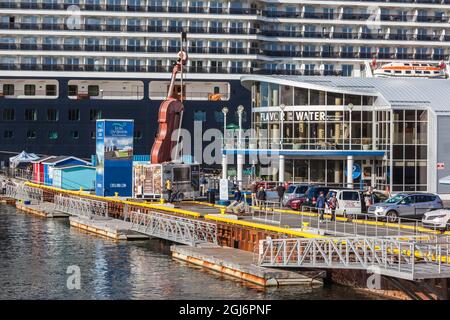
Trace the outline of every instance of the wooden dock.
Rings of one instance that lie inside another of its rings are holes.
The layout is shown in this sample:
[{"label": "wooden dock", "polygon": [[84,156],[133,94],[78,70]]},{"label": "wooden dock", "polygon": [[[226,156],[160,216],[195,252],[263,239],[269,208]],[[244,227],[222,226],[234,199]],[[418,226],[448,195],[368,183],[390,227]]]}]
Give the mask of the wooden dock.
[{"label": "wooden dock", "polygon": [[0,196],[0,204],[7,205],[15,205],[16,200],[15,199],[3,196]]},{"label": "wooden dock", "polygon": [[102,236],[111,239],[119,241],[120,240],[145,240],[150,238],[149,236],[130,230],[131,226],[131,223],[116,219],[108,218],[97,218],[91,219],[72,216],[71,215],[70,219],[70,226],[76,228],[86,231],[90,233]]},{"label": "wooden dock", "polygon": [[173,245],[171,248],[173,258],[184,261],[216,271],[220,273],[224,274],[265,287],[270,286],[297,285],[302,285],[312,287],[322,287],[325,273],[321,271],[312,271],[299,273],[285,270],[260,267],[254,264],[252,252],[226,247],[222,247],[214,245],[203,245],[195,247],[180,245]]},{"label": "wooden dock", "polygon": [[54,210],[54,208],[53,204],[44,202],[45,203],[37,204],[26,204],[18,202],[16,202],[16,208],[21,211],[39,216],[46,218],[68,218],[69,216],[68,214],[58,211]]}]

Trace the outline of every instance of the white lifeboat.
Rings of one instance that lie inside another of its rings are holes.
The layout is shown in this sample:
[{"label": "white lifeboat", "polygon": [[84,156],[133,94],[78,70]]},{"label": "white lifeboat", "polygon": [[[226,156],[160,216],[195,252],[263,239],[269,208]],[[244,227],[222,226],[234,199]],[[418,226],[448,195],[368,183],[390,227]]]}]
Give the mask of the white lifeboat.
[{"label": "white lifeboat", "polygon": [[429,63],[404,62],[394,62],[385,64],[377,68],[373,72],[374,77],[393,77],[414,78],[418,77],[423,78],[446,78],[445,63],[441,63],[437,65]]}]

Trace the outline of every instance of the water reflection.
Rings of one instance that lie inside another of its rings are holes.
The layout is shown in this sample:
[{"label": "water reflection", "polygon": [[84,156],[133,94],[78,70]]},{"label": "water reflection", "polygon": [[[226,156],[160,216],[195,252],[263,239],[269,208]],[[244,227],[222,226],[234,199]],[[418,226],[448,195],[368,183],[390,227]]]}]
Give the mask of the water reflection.
[{"label": "water reflection", "polygon": [[[16,212],[14,208],[0,205],[0,299],[337,299],[341,298],[348,299],[374,298],[368,295],[356,292],[349,288],[336,286],[313,290],[299,286],[264,289],[205,269],[174,260],[169,255],[169,243],[156,240],[120,243],[90,235],[69,227],[67,219],[46,219]],[[67,288],[67,267],[73,265],[80,266],[81,275],[81,290],[71,290]]]}]

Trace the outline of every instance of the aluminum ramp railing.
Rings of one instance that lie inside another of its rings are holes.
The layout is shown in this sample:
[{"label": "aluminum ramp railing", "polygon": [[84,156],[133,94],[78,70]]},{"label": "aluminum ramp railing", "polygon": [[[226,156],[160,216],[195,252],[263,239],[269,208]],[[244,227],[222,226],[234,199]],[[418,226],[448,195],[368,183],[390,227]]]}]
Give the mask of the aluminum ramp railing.
[{"label": "aluminum ramp railing", "polygon": [[43,190],[38,188],[34,188],[27,186],[23,184],[19,184],[11,185],[13,184],[10,184],[6,185],[6,196],[17,200],[29,201],[33,201],[38,203],[38,204],[42,202],[43,200]]},{"label": "aluminum ramp railing", "polygon": [[157,212],[143,213],[130,211],[132,212],[126,212],[124,219],[132,223],[131,230],[151,236],[168,240],[175,242],[192,246],[202,243],[210,243],[217,244],[217,225],[209,222],[195,220]]},{"label": "aluminum ramp railing", "polygon": [[372,273],[410,280],[438,278],[450,278],[450,243],[448,237],[422,236],[417,238],[387,237],[381,238],[371,237],[314,238],[310,239],[269,239],[261,240],[258,249],[258,265],[266,267],[280,267],[338,269],[355,269],[366,270]]},{"label": "aluminum ramp railing", "polygon": [[54,210],[63,212],[72,215],[80,217],[90,218],[95,217],[108,217],[108,203],[106,202],[89,199],[78,197],[70,197],[59,195],[54,195],[54,203],[55,207]]}]

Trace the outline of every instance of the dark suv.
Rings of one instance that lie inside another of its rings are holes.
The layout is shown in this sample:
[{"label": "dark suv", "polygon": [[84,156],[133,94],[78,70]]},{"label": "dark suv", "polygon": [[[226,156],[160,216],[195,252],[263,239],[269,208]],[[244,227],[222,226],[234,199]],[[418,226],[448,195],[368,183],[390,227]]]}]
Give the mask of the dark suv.
[{"label": "dark suv", "polygon": [[328,193],[331,187],[312,186],[310,187],[309,187],[304,196],[298,199],[291,201],[291,208],[295,210],[298,210],[305,211],[302,209],[304,206],[306,211],[309,207],[315,207],[316,205],[317,198],[319,197],[320,192],[324,192],[323,193],[325,197]]}]

